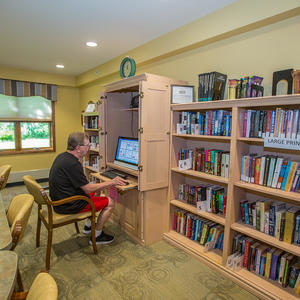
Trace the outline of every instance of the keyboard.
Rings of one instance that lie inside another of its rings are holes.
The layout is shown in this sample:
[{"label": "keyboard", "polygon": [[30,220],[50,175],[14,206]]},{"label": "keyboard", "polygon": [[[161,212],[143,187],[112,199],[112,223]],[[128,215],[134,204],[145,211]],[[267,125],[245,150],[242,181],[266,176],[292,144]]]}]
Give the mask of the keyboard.
[{"label": "keyboard", "polygon": [[128,176],[123,173],[121,173],[115,170],[109,170],[101,173],[100,174],[100,175],[108,178],[112,179],[118,176],[124,179],[128,178],[126,177]]}]

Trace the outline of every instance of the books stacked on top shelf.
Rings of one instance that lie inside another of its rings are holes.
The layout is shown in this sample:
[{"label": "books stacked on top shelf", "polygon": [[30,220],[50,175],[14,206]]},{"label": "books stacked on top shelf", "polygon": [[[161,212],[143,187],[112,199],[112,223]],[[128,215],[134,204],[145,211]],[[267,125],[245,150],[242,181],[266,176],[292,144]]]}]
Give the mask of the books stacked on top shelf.
[{"label": "books stacked on top shelf", "polygon": [[234,236],[233,242],[232,253],[237,257],[242,255],[242,266],[248,270],[253,272],[260,276],[276,281],[279,285],[285,288],[288,287],[293,288],[295,293],[299,294],[300,290],[299,279],[300,267],[300,263],[297,257],[289,253],[287,253],[282,250],[264,244],[244,235],[238,234]]},{"label": "books stacked on top shelf", "polygon": [[84,124],[84,129],[99,129],[99,117],[97,116],[88,116],[86,122]]},{"label": "books stacked on top shelf", "polygon": [[200,243],[200,245],[204,245],[211,242],[210,249],[218,249],[223,250],[224,227],[212,221],[207,220],[182,210],[175,210],[173,218],[173,230],[179,233],[196,242]]},{"label": "books stacked on top shelf", "polygon": [[286,203],[282,203],[273,201],[266,199],[267,200],[262,200],[252,201],[242,200],[240,203],[241,219],[244,224],[247,224],[252,226],[256,229],[264,233],[274,237],[279,240],[290,244],[300,245],[300,211],[299,207],[293,206],[287,207]]},{"label": "books stacked on top shelf", "polygon": [[281,157],[269,155],[262,156],[258,156],[255,154],[250,154],[242,156],[241,161],[241,181],[257,184],[278,189],[285,191],[300,192],[300,169],[298,169],[299,163],[291,160],[285,159]]},{"label": "books stacked on top shelf", "polygon": [[198,211],[204,211],[222,215],[225,216],[226,214],[227,195],[226,194],[225,188],[219,186],[211,185],[197,185],[197,186],[189,184],[179,184],[178,191],[178,199],[184,202],[192,205],[197,207]]},{"label": "books stacked on top shelf", "polygon": [[245,110],[244,112],[243,133],[243,137],[252,138],[257,138],[273,137],[293,139],[300,139],[300,130],[299,113],[299,109],[291,109],[287,110],[280,108],[276,108],[276,110]]},{"label": "books stacked on top shelf", "polygon": [[198,102],[205,101],[219,100],[223,100],[224,99],[224,95],[227,78],[227,75],[217,72],[212,72],[208,73],[198,74],[198,85],[199,83],[198,91]]},{"label": "books stacked on top shelf", "polygon": [[99,168],[99,155],[97,154],[91,154],[93,153],[89,154],[89,167],[90,165],[93,169],[98,170]]},{"label": "books stacked on top shelf", "polygon": [[228,178],[229,174],[229,164],[230,154],[226,151],[213,149],[195,148],[194,150],[190,149],[180,149],[178,155],[179,165],[180,167],[180,161],[187,160],[185,159],[191,160],[191,169],[196,171],[203,172],[209,174],[223,177]]},{"label": "books stacked on top shelf", "polygon": [[97,135],[90,135],[89,137],[90,147],[94,149],[98,149],[99,147],[99,136]]},{"label": "books stacked on top shelf", "polygon": [[196,112],[186,111],[180,112],[179,117],[179,122],[177,125],[177,133],[180,134],[205,135],[212,136],[231,136],[231,121],[232,117],[231,115],[231,111],[221,110],[209,110],[205,112]]},{"label": "books stacked on top shelf", "polygon": [[228,82],[228,99],[250,98],[255,97],[262,97],[264,89],[261,85],[262,81],[263,81],[263,77],[255,76],[248,76],[238,79],[229,79]]}]

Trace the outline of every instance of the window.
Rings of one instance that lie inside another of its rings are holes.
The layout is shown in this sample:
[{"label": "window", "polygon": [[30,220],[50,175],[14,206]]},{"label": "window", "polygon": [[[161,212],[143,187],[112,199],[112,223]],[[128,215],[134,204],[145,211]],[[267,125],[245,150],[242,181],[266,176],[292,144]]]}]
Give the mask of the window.
[{"label": "window", "polygon": [[55,102],[40,96],[21,97],[9,96],[0,94],[0,103],[1,107],[0,114],[0,155],[3,154],[29,153],[36,152],[51,151],[55,151],[54,126],[54,108]]}]

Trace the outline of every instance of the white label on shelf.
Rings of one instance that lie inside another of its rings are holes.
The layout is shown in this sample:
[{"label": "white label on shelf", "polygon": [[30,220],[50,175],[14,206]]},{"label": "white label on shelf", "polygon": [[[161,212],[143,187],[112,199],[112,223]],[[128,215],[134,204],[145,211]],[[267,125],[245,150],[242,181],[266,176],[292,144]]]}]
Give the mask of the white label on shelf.
[{"label": "white label on shelf", "polygon": [[285,149],[300,150],[300,140],[298,139],[281,138],[277,137],[265,137],[264,140],[264,147],[280,148]]}]

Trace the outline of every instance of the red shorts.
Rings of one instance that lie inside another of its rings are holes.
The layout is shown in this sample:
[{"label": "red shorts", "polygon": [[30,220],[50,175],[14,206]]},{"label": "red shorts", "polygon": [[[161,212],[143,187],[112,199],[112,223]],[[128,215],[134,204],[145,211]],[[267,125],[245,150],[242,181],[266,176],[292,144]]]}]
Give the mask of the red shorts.
[{"label": "red shorts", "polygon": [[[109,201],[108,197],[94,196],[95,192],[91,193],[89,195],[95,207],[96,212],[101,210],[107,206],[108,206]],[[80,211],[80,213],[84,212],[91,211],[91,206],[88,202],[88,204],[85,208]]]}]

